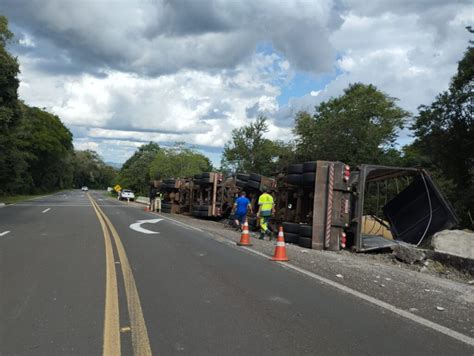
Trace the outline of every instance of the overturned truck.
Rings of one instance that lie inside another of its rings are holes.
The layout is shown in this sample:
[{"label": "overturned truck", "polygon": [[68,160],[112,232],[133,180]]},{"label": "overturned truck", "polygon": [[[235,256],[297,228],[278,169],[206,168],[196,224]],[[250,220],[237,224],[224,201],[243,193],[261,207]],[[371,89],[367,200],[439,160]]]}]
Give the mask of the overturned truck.
[{"label": "overturned truck", "polygon": [[458,221],[453,209],[424,169],[392,167],[371,165],[361,165],[351,171],[350,167],[342,162],[312,161],[299,164],[290,165],[285,173],[281,174],[278,178],[276,223],[282,225],[285,231],[285,240],[307,248],[332,250],[349,249],[360,252],[390,247],[398,243],[423,244],[426,238],[441,230],[451,228],[457,225]]}]

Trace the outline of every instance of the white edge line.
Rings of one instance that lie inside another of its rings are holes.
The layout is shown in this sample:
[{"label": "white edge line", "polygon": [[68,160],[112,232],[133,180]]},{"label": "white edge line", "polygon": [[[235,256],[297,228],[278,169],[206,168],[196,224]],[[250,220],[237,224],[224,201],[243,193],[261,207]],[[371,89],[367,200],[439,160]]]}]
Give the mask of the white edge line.
[{"label": "white edge line", "polygon": [[52,209],[50,208],[48,208],[44,210],[43,209],[42,213],[45,213],[49,211],[50,210]]},{"label": "white edge line", "polygon": [[[421,325],[434,330],[471,346],[474,346],[474,339],[468,336],[446,327],[406,311],[392,305],[343,285],[339,283],[318,275],[286,262],[276,262],[284,267],[298,272],[338,289],[389,311],[393,313],[417,323]],[[207,232],[203,230],[164,216],[160,214],[159,215],[165,219],[187,228],[202,232]],[[240,248],[266,259],[270,259],[272,257],[265,254],[247,247],[243,246]]]},{"label": "white edge line", "polygon": [[176,224],[185,228],[197,231],[204,233],[206,233],[208,232],[203,230],[181,222],[164,216],[163,215],[158,213],[157,215],[158,215],[164,219],[172,222]]},{"label": "white edge line", "polygon": [[8,234],[9,233],[11,232],[9,231],[5,231],[1,233],[0,232],[0,237]]}]

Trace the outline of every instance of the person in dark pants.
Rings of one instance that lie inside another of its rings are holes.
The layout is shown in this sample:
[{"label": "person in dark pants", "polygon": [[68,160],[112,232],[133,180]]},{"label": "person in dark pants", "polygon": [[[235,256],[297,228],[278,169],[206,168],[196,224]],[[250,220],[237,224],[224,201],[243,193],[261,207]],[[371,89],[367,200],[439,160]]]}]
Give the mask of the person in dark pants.
[{"label": "person in dark pants", "polygon": [[252,211],[250,200],[246,197],[246,192],[242,191],[239,198],[237,198],[234,204],[233,211],[234,213],[235,211],[235,225],[241,227],[245,222],[247,215],[248,210]]}]

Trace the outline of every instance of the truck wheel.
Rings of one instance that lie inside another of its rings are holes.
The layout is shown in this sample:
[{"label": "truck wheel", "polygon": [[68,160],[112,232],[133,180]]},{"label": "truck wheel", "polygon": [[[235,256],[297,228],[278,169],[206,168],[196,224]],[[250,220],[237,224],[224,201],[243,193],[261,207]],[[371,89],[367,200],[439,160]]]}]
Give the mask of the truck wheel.
[{"label": "truck wheel", "polygon": [[284,232],[284,238],[285,242],[294,244],[298,244],[299,239],[299,235],[298,234],[286,232],[285,234]]},{"label": "truck wheel", "polygon": [[260,188],[260,182],[254,181],[255,180],[250,180],[246,182],[246,187],[248,187],[259,190]]},{"label": "truck wheel", "polygon": [[258,174],[251,173],[249,176],[249,180],[256,181],[254,182],[259,182],[260,184],[262,177],[262,176]]},{"label": "truck wheel", "polygon": [[302,175],[303,179],[303,184],[305,185],[309,185],[314,184],[315,180],[315,177],[316,173],[307,172]]},{"label": "truck wheel", "polygon": [[316,161],[308,161],[303,163],[303,172],[313,172],[313,174],[316,170],[316,168],[317,164]]},{"label": "truck wheel", "polygon": [[296,185],[301,185],[302,183],[302,175],[300,174],[290,174],[286,176],[286,180],[289,184]]},{"label": "truck wheel", "polygon": [[236,180],[236,186],[239,187],[244,188],[246,186],[247,182],[248,181]]},{"label": "truck wheel", "polygon": [[311,238],[312,236],[312,226],[310,225],[300,225],[299,228],[299,235],[303,237]]},{"label": "truck wheel", "polygon": [[299,234],[299,226],[301,226],[297,223],[287,222],[283,222],[282,225],[285,235],[286,236],[287,231],[288,233]]},{"label": "truck wheel", "polygon": [[303,164],[293,164],[288,166],[288,174],[299,174],[303,173]]},{"label": "truck wheel", "polygon": [[300,236],[298,241],[298,245],[302,247],[309,248],[311,249],[312,247],[312,240],[313,239]]},{"label": "truck wheel", "polygon": [[247,174],[237,173],[236,177],[238,181],[239,180],[244,181],[248,181],[250,176],[251,175]]}]

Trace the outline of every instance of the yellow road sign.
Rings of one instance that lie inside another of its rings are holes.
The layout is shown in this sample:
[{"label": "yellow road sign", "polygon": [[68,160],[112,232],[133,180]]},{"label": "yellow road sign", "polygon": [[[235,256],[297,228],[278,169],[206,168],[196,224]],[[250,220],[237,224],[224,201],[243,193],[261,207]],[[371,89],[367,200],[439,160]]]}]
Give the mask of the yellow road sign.
[{"label": "yellow road sign", "polygon": [[117,192],[118,192],[122,190],[121,186],[117,184],[118,185],[114,186],[114,190]]}]

